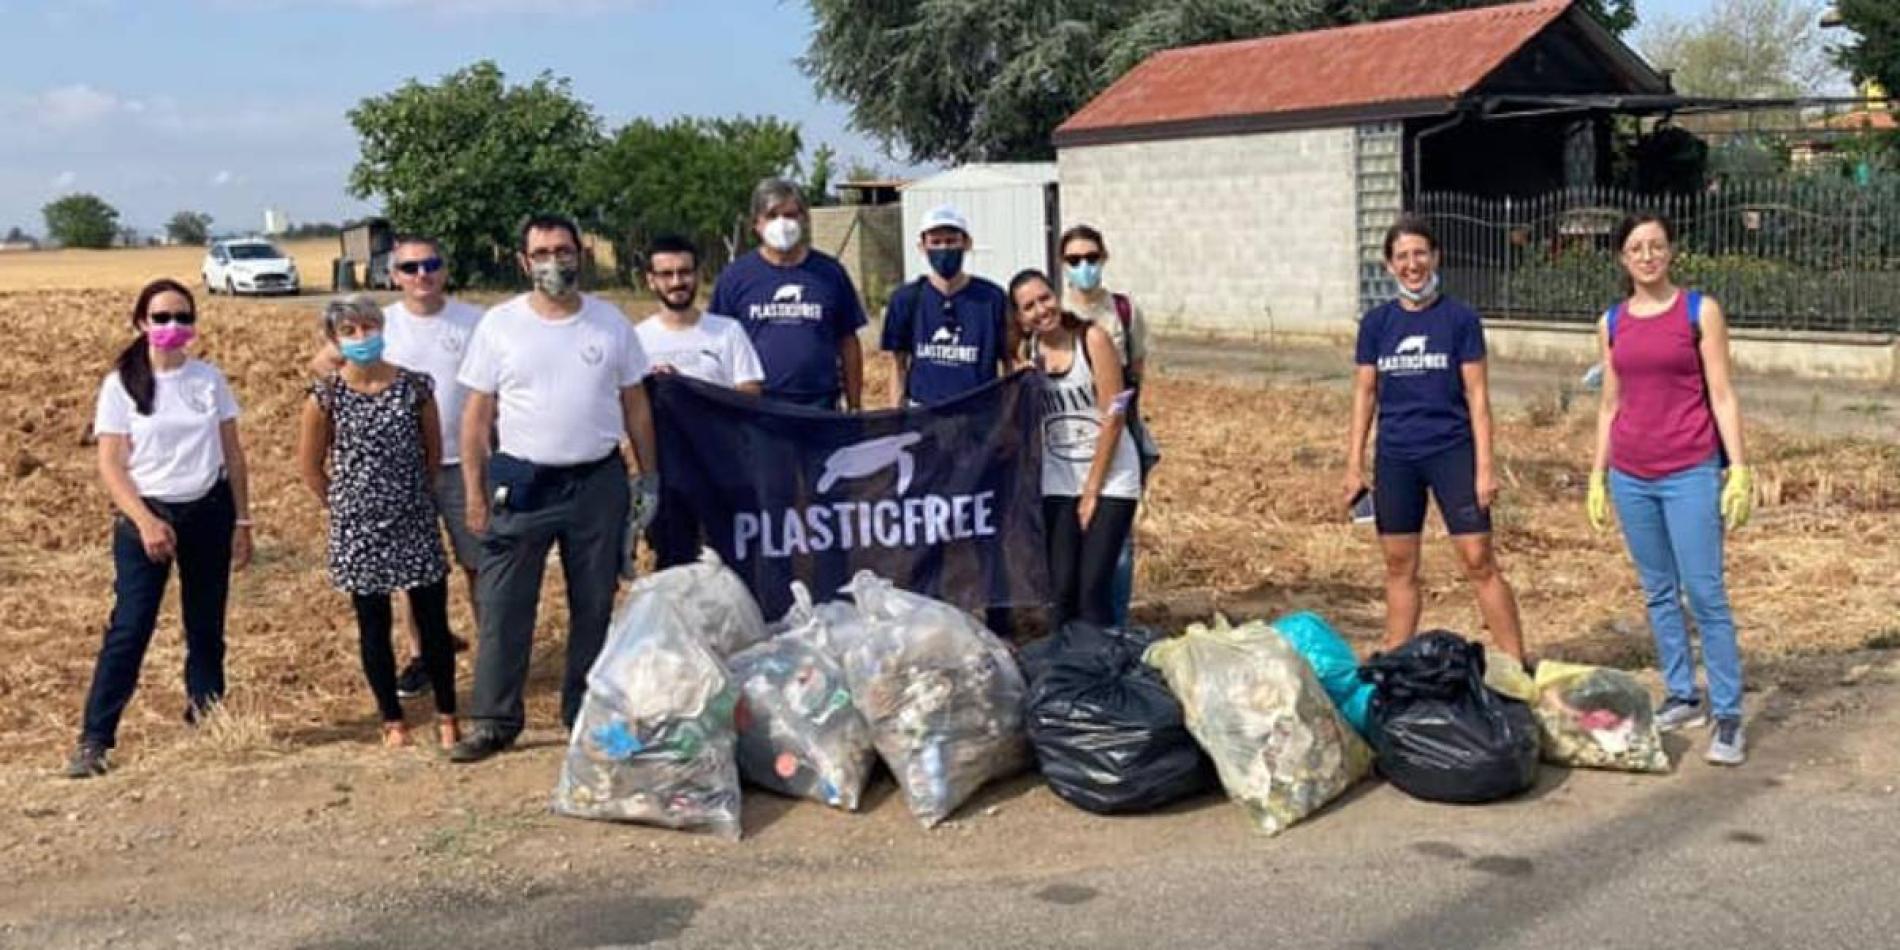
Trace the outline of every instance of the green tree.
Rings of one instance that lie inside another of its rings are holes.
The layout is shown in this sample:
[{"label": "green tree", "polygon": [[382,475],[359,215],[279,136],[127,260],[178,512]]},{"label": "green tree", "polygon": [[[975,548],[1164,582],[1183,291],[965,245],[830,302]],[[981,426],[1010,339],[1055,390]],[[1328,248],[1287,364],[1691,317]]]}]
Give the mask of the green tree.
[{"label": "green tree", "polygon": [[588,226],[610,237],[615,248],[616,268],[622,280],[631,278],[645,243],[657,234],[674,233],[690,236],[702,249],[702,264],[710,268],[725,262],[736,248],[737,234],[754,184],[763,177],[793,175],[801,145],[797,126],[770,117],[717,119],[682,117],[661,124],[643,118],[628,123],[588,157],[581,172],[578,200]]},{"label": "green tree", "polygon": [[836,200],[831,192],[836,170],[837,152],[828,144],[821,144],[814,151],[811,166],[804,189],[808,199],[813,204],[819,206],[831,204]]},{"label": "green tree", "polygon": [[1816,0],[1720,0],[1695,20],[1661,19],[1639,33],[1638,45],[1652,64],[1671,71],[1675,88],[1683,94],[1721,98],[1786,98],[1819,93],[1836,77],[1823,45],[1820,32],[1821,8]]},{"label": "green tree", "polygon": [[168,220],[165,226],[167,236],[173,243],[189,245],[200,245],[206,243],[213,220],[213,216],[201,212],[179,211]]},{"label": "green tree", "polygon": [[119,212],[99,197],[88,193],[75,193],[56,200],[44,206],[42,210],[48,238],[64,247],[98,249],[110,247],[119,231]]},{"label": "green tree", "polygon": [[17,244],[36,243],[32,237],[18,226],[11,226],[8,231],[3,240],[6,244]]},{"label": "green tree", "polygon": [[349,178],[349,190],[356,198],[378,198],[395,228],[437,236],[460,279],[509,284],[518,279],[510,254],[521,222],[533,212],[578,212],[581,168],[600,140],[599,121],[589,106],[573,97],[568,80],[543,72],[527,85],[510,85],[495,63],[483,61],[446,76],[432,86],[412,80],[393,92],[364,100],[347,114],[360,139],[360,157]]},{"label": "green tree", "polygon": [[[1501,3],[1509,0],[932,0],[926,3],[894,3],[887,0],[808,0],[818,23],[800,65],[822,95],[849,105],[854,127],[877,139],[887,152],[903,151],[914,163],[1046,159],[1052,152],[1049,133],[1066,118],[1144,58],[1162,49]],[[1585,0],[1584,5],[1618,33],[1635,23],[1634,0]]]},{"label": "green tree", "polygon": [[1836,0],[1834,11],[1840,25],[1852,31],[1855,37],[1852,43],[1831,50],[1838,65],[1850,72],[1857,81],[1871,81],[1880,85],[1889,96],[1900,95],[1900,5],[1890,0]]}]

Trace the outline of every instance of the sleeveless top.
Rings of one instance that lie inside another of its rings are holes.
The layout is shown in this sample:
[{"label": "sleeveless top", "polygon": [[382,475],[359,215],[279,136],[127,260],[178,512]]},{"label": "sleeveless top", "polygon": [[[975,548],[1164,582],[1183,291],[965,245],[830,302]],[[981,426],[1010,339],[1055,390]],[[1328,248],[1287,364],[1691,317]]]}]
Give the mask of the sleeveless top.
[{"label": "sleeveless top", "polygon": [[[1097,401],[1095,382],[1086,344],[1086,333],[1078,333],[1075,338],[1075,356],[1069,368],[1060,375],[1042,370],[1042,492],[1043,496],[1082,497],[1097,449],[1104,413]],[[1100,497],[1136,500],[1140,494],[1140,473],[1138,457],[1131,435],[1124,426],[1102,485]],[[1039,369],[1045,365],[1042,355],[1034,353]]]},{"label": "sleeveless top", "polygon": [[1627,303],[1620,304],[1610,358],[1619,382],[1618,408],[1611,429],[1610,466],[1637,478],[1654,479],[1699,466],[1717,455],[1720,441],[1710,406],[1695,329],[1687,311],[1689,294],[1685,289],[1664,312],[1641,318],[1628,312]]},{"label": "sleeveless top", "polygon": [[331,478],[329,496],[329,568],[333,585],[346,593],[372,595],[442,582],[448,570],[426,464],[421,410],[431,391],[431,378],[400,368],[390,385],[376,394],[357,392],[333,374],[310,389],[330,419],[333,437],[330,456]]}]

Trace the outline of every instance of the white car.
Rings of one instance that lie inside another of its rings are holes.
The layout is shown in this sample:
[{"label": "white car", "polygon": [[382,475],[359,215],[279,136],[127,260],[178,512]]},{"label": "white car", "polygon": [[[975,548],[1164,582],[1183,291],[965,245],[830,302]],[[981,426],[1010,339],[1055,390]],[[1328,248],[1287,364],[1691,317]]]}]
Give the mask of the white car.
[{"label": "white car", "polygon": [[202,265],[202,277],[210,293],[251,294],[297,294],[300,290],[300,277],[294,260],[270,242],[259,238],[248,238],[218,241],[210,245]]}]

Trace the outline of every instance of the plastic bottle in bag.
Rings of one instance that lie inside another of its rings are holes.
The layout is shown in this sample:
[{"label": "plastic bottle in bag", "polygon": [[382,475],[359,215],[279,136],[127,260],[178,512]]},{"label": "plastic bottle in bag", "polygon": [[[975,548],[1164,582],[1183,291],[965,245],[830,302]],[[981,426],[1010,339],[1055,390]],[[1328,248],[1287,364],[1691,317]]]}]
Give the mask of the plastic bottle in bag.
[{"label": "plastic bottle in bag", "polygon": [[899,589],[866,570],[846,586],[862,615],[862,628],[841,637],[845,670],[855,704],[869,723],[878,752],[900,784],[912,812],[928,827],[940,823],[984,784],[1022,770],[1029,759],[1022,718],[1025,684],[1005,645],[973,618],[953,606]]},{"label": "plastic bottle in bag", "polygon": [[1263,831],[1275,835],[1338,797],[1367,773],[1371,755],[1366,745],[1342,718],[1306,661],[1275,629],[1257,620],[1236,628],[1218,615],[1212,627],[1194,623],[1182,636],[1153,644],[1145,654],[1146,663],[1159,669],[1182,704],[1189,730],[1214,762],[1223,787]]}]

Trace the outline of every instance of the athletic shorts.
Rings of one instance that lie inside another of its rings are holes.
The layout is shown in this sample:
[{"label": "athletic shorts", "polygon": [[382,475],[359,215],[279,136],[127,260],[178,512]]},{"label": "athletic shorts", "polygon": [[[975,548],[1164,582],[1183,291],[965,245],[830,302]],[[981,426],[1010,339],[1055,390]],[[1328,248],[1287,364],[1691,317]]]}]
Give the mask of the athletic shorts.
[{"label": "athletic shorts", "polygon": [[467,526],[465,487],[462,478],[462,467],[458,464],[443,465],[437,470],[434,488],[434,495],[438,510],[449,537],[451,552],[457,564],[466,569],[474,569],[479,565],[482,554],[481,540],[473,534]]},{"label": "athletic shorts", "polygon": [[1492,527],[1489,512],[1478,504],[1475,481],[1475,446],[1469,442],[1419,460],[1393,459],[1381,454],[1375,458],[1374,485],[1375,522],[1380,535],[1414,535],[1422,532],[1426,516],[1428,491],[1436,501],[1449,534],[1454,536],[1489,533]]}]

